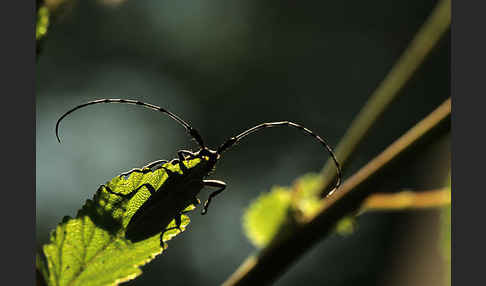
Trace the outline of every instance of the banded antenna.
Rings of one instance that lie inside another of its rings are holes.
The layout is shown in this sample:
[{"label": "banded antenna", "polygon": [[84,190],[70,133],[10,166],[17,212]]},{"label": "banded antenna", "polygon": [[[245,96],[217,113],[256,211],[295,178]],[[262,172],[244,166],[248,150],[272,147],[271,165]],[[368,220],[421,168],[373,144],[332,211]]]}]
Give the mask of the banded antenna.
[{"label": "banded antenna", "polygon": [[292,127],[302,131],[311,136],[317,140],[323,145],[330,155],[333,160],[337,170],[337,180],[334,187],[332,191],[336,190],[340,186],[342,177],[342,173],[340,165],[333,151],[326,141],[312,131],[298,124],[288,121],[283,121],[279,122],[275,122],[263,123],[255,126],[233,137],[231,137],[218,147],[217,151],[219,155],[239,142],[243,138],[255,132],[263,129],[281,126]]},{"label": "banded antenna", "polygon": [[200,136],[199,132],[179,117],[171,112],[161,107],[154,105],[135,100],[115,99],[99,99],[82,104],[77,106],[63,114],[57,121],[55,130],[57,139],[61,143],[59,135],[59,127],[60,123],[66,116],[75,111],[79,109],[87,106],[92,105],[103,103],[117,103],[137,105],[161,112],[167,114],[171,118],[176,121],[180,124],[186,129],[190,136],[194,138],[200,147],[204,149],[205,148],[202,137]]}]

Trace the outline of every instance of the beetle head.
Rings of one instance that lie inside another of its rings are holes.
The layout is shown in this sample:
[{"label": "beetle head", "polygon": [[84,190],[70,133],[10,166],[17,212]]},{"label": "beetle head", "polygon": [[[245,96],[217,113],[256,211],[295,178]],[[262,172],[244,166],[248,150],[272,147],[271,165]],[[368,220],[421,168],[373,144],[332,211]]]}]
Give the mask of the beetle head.
[{"label": "beetle head", "polygon": [[207,159],[209,162],[216,163],[216,161],[220,158],[220,154],[216,151],[209,149],[205,147],[206,148],[203,148],[198,152],[200,157],[207,157]]}]

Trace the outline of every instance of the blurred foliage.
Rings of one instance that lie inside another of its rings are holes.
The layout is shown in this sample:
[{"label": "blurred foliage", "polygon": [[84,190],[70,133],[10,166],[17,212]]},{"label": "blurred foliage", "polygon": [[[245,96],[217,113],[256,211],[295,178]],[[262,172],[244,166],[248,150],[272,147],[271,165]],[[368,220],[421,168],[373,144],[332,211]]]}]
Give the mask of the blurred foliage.
[{"label": "blurred foliage", "polygon": [[277,186],[272,188],[270,192],[262,194],[252,202],[243,215],[243,226],[247,237],[254,245],[261,248],[268,244],[272,238],[276,235],[281,226],[287,220],[287,214],[291,200],[291,191],[287,188]]},{"label": "blurred foliage", "polygon": [[322,175],[318,173],[309,173],[301,176],[302,177],[297,178],[293,186],[293,191],[294,199],[293,206],[299,211],[301,215],[306,216],[311,216],[317,212],[320,205],[320,191],[322,187]]},{"label": "blurred foliage", "polygon": [[36,40],[39,40],[44,37],[47,33],[47,32],[49,25],[49,17],[50,13],[48,8],[46,6],[42,6],[38,9],[37,14],[36,35]]},{"label": "blurred foliage", "polygon": [[344,236],[352,234],[356,229],[357,225],[355,216],[347,216],[342,219],[337,223],[336,228],[336,232],[341,235]]},{"label": "blurred foliage", "polygon": [[[323,204],[317,192],[320,188],[322,182],[320,174],[314,173],[308,173],[298,178],[292,187],[285,187],[275,186],[267,193],[262,194],[252,202],[243,215],[243,224],[244,232],[249,240],[257,247],[261,248],[267,245],[279,232],[282,228],[283,224],[292,223],[293,219],[289,216],[295,215],[297,220],[303,217],[313,216]],[[355,228],[355,218],[349,215],[336,223],[336,233],[343,235],[347,235],[353,232]]]},{"label": "blurred foliage", "polygon": [[37,0],[36,2],[37,16],[35,34],[36,32],[36,44],[37,54],[41,53],[40,52],[42,43],[46,36],[53,22],[69,9],[66,8],[72,7],[76,0]]},{"label": "blurred foliage", "polygon": [[[133,279],[142,273],[138,266],[146,264],[167,248],[166,242],[181,232],[177,228],[164,232],[163,237],[164,246],[160,245],[160,233],[139,242],[133,243],[124,236],[130,220],[137,211],[151,196],[150,192],[144,187],[128,199],[106,191],[108,186],[113,192],[125,195],[130,194],[139,187],[148,183],[158,190],[168,178],[165,169],[161,168],[153,171],[146,169],[147,173],[133,172],[127,179],[123,176],[118,176],[109,181],[106,186],[101,186],[92,199],[87,201],[75,218],[65,217],[52,233],[50,243],[43,246],[47,266],[40,257],[36,262],[48,285],[101,285],[114,284]],[[173,172],[182,173],[180,166],[167,163],[163,166]],[[183,232],[190,221],[189,217],[182,215],[181,229]],[[189,169],[200,163],[200,159],[192,159],[186,165]],[[195,206],[190,204],[184,211],[194,210]],[[177,223],[173,220],[166,228],[174,227]]]}]

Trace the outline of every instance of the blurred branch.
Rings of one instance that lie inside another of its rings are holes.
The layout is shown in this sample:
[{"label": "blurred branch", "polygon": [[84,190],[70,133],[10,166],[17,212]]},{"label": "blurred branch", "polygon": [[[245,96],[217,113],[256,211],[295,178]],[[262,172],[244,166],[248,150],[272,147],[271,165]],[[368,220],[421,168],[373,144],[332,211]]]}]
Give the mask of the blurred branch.
[{"label": "blurred branch", "polygon": [[[422,26],[412,41],[384,79],[373,93],[367,102],[353,121],[338,145],[336,149],[336,155],[340,162],[343,168],[356,149],[359,144],[365,137],[374,123],[398,94],[401,89],[412,76],[415,71],[424,61],[429,53],[433,49],[450,26],[451,14],[451,0],[441,0],[436,6],[429,17]],[[321,196],[325,197],[329,186],[336,178],[335,168],[332,160],[328,160],[323,169],[323,179],[321,191]]]},{"label": "blurred branch", "polygon": [[227,286],[240,285],[265,285],[272,282],[287,268],[316,243],[333,231],[336,223],[342,218],[358,210],[364,201],[375,189],[371,179],[374,178],[400,156],[413,147],[421,143],[427,143],[427,139],[438,137],[435,131],[445,132],[450,129],[451,100],[449,98],[435,110],[398,139],[376,157],[343,183],[340,189],[332,195],[322,200],[320,209],[315,216],[311,217],[289,230],[287,235],[278,240],[274,240],[269,246],[262,250],[258,256],[249,257],[228,279],[223,285]]},{"label": "blurred branch", "polygon": [[396,193],[379,193],[370,195],[364,202],[359,213],[370,211],[384,211],[393,210],[416,209],[420,209],[437,207],[441,207],[451,203],[451,197],[450,188],[440,188],[442,189],[423,191],[403,191]]},{"label": "blurred branch", "polygon": [[[451,204],[449,206],[443,209],[441,213],[440,220],[440,237],[438,241],[439,247],[443,261],[445,281],[444,286],[451,286]],[[446,180],[446,185],[450,192],[452,192],[451,183],[451,172],[449,169],[449,173]]]}]

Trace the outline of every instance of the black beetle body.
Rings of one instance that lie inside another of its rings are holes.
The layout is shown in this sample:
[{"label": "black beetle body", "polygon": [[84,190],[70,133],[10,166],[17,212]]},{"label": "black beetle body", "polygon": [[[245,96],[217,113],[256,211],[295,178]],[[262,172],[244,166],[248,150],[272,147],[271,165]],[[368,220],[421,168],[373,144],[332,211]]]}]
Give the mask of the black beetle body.
[{"label": "black beetle body", "polygon": [[[176,224],[175,228],[180,230],[181,216],[186,208],[192,204],[196,205],[200,203],[196,196],[204,186],[218,189],[211,193],[202,210],[202,214],[205,214],[212,199],[226,188],[226,183],[218,180],[209,180],[205,179],[214,168],[222,153],[237,143],[243,138],[250,134],[263,129],[281,126],[296,128],[311,136],[322,144],[329,153],[336,166],[337,172],[337,179],[334,189],[339,187],[341,180],[341,169],[333,151],[323,139],[310,130],[298,124],[288,121],[272,122],[259,124],[235,136],[228,139],[214,151],[205,146],[199,132],[176,115],[161,107],[139,101],[120,99],[101,99],[82,104],[68,111],[59,118],[56,125],[56,136],[59,141],[58,130],[60,122],[63,118],[77,109],[96,104],[105,103],[118,103],[138,105],[164,113],[183,126],[200,147],[200,150],[194,153],[190,151],[182,150],[178,152],[178,158],[168,162],[164,160],[155,161],[141,169],[134,169],[119,176],[128,176],[134,172],[146,173],[155,167],[165,169],[168,177],[158,189],[149,184],[144,184],[127,194],[116,193],[106,185],[100,186],[110,193],[128,199],[132,198],[139,190],[145,188],[152,194],[139,208],[131,218],[126,228],[125,237],[133,242],[141,241],[160,233],[161,246],[164,232],[174,228],[167,228],[171,221],[175,220]],[[179,165],[182,174],[169,170],[168,164]],[[198,160],[197,164],[189,164],[192,160]]]}]

